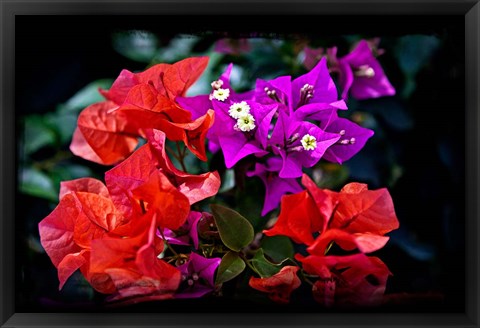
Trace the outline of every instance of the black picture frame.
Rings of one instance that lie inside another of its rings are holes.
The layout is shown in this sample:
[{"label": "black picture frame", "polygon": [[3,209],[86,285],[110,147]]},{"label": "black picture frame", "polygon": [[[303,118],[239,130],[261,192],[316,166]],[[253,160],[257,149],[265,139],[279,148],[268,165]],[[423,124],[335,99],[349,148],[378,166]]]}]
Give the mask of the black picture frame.
[{"label": "black picture frame", "polygon": [[[0,120],[1,124],[0,179],[1,186],[0,197],[1,266],[0,271],[0,322],[3,327],[37,327],[44,326],[106,327],[182,327],[241,326],[259,327],[270,326],[291,326],[314,327],[322,326],[349,327],[391,326],[422,327],[479,327],[478,302],[480,288],[478,283],[479,271],[479,250],[478,237],[480,233],[478,222],[479,154],[480,65],[480,5],[478,1],[438,0],[356,1],[352,0],[326,1],[233,1],[207,1],[197,2],[192,0],[170,1],[103,1],[96,3],[85,1],[50,1],[1,0],[1,82],[0,97],[1,101]],[[465,15],[466,116],[465,128],[466,198],[465,206],[466,220],[466,260],[465,313],[457,314],[440,313],[391,314],[385,313],[323,314],[235,313],[189,313],[185,314],[113,313],[15,313],[14,269],[15,247],[15,191],[16,180],[15,141],[16,135],[14,127],[15,110],[15,18],[19,15],[168,15],[190,14],[195,15],[221,15],[226,13],[233,13],[240,15],[429,15],[433,18],[439,15]]]}]

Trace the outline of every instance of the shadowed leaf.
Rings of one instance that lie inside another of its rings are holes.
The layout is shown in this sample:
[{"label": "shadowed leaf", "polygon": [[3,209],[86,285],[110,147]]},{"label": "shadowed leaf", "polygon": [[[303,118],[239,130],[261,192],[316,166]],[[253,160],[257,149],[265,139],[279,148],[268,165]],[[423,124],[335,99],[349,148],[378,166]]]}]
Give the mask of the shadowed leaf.
[{"label": "shadowed leaf", "polygon": [[244,261],[240,257],[237,253],[229,251],[223,257],[218,269],[217,275],[215,283],[220,284],[228,281],[234,278],[240,274],[245,269],[246,265]]},{"label": "shadowed leaf", "polygon": [[235,251],[239,251],[253,241],[254,233],[253,228],[249,221],[237,212],[221,205],[213,204],[210,206],[222,241],[228,248]]},{"label": "shadowed leaf", "polygon": [[274,275],[279,272],[281,268],[281,264],[276,264],[272,263],[265,258],[264,250],[260,248],[255,254],[251,262],[253,266],[257,271],[259,275],[263,278],[269,277]]}]

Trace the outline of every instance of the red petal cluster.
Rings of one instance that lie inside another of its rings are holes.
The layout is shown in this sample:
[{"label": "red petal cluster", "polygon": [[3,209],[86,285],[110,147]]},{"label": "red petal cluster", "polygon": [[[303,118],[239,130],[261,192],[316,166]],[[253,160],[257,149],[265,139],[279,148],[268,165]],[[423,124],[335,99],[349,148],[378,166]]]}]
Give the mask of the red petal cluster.
[{"label": "red petal cluster", "polygon": [[[314,284],[313,291],[316,300],[326,306],[377,305],[381,303],[389,271],[385,264],[376,257],[369,257],[364,254],[381,249],[389,239],[385,234],[398,228],[399,224],[394,209],[393,202],[387,189],[368,190],[367,185],[359,183],[349,183],[338,192],[319,188],[307,175],[303,175],[302,184],[307,188],[303,192],[283,196],[281,203],[281,211],[277,221],[271,229],[263,231],[267,236],[284,235],[296,242],[307,246],[308,256],[296,255],[296,259],[302,263],[305,272],[319,278]],[[353,255],[336,256],[326,255],[333,243],[347,252],[357,249],[361,252]]]},{"label": "red petal cluster", "polygon": [[153,212],[148,211],[146,215],[134,217],[128,224],[111,231],[105,238],[93,240],[91,248],[90,265],[89,272],[90,282],[95,289],[107,284],[113,287],[114,295],[110,296],[110,301],[120,300],[124,303],[140,301],[139,296],[142,301],[172,298],[180,283],[181,275],[178,269],[156,257],[163,251],[163,242],[156,234],[158,223]]},{"label": "red petal cluster", "polygon": [[[174,230],[185,222],[188,212],[178,215],[177,207],[188,206],[216,194],[221,184],[218,172],[210,172],[199,175],[192,175],[177,169],[166,154],[165,147],[165,134],[158,130],[146,130],[148,143],[142,146],[123,162],[106,172],[105,177],[106,184],[112,195],[112,201],[119,210],[126,215],[130,215],[135,208],[132,204],[139,204],[141,200],[150,210],[153,204],[160,205],[152,207],[165,212],[157,213],[161,226]],[[172,194],[167,200],[163,195]]]},{"label": "red petal cluster", "polygon": [[[375,251],[384,246],[388,239],[384,234],[398,228],[399,224],[394,209],[393,202],[387,189],[383,188],[378,190],[368,190],[367,185],[358,183],[347,184],[340,192],[336,192],[319,188],[305,173],[302,178],[302,184],[306,187],[305,191],[296,194],[283,196],[281,204],[281,212],[275,225],[271,229],[263,231],[267,236],[284,235],[292,238],[295,242],[308,245],[308,250],[313,254],[322,254],[333,240],[346,250],[352,250],[356,248],[366,253]],[[315,233],[321,234],[314,240]]]},{"label": "red petal cluster", "polygon": [[39,228],[42,245],[58,270],[61,289],[69,277],[78,269],[96,290],[103,293],[112,294],[111,301],[134,302],[142,300],[171,298],[180,284],[180,271],[176,268],[157,257],[163,251],[163,241],[156,235],[157,229],[177,229],[184,224],[190,211],[190,205],[216,194],[220,186],[220,179],[217,172],[210,172],[199,175],[193,175],[177,170],[165,153],[165,133],[157,130],[144,130],[149,142],[141,147],[123,162],[105,173],[106,185],[97,179],[85,178],[62,182],[60,192],[60,202],[50,215],[39,223]]},{"label": "red petal cluster", "polygon": [[76,155],[98,163],[108,165],[117,163],[126,158],[134,149],[138,142],[138,137],[145,137],[145,129],[158,129],[164,132],[169,140],[184,142],[188,149],[200,159],[206,162],[205,143],[205,137],[208,130],[212,125],[214,117],[213,110],[209,110],[205,115],[193,120],[190,112],[180,107],[175,101],[175,97],[184,96],[187,90],[199,77],[206,67],[208,62],[208,57],[191,57],[173,64],[158,64],[140,73],[133,73],[124,69],[108,91],[100,90],[106,101],[91,105],[81,112],[70,148],[72,152]]},{"label": "red petal cluster", "polygon": [[[39,225],[40,236],[42,245],[58,270],[58,275],[61,289],[69,277],[78,269],[97,291],[110,294],[115,292],[117,299],[140,294],[166,298],[172,296],[180,281],[180,273],[176,268],[156,258],[163,248],[163,243],[155,234],[157,228],[162,222],[156,219],[157,211],[150,211],[145,214],[138,213],[128,217],[123,215],[115,206],[106,187],[100,181],[90,178],[84,178],[61,183],[60,203]],[[183,209],[171,214],[178,214],[189,209],[188,201]],[[144,281],[151,281],[149,285]]]},{"label": "red petal cluster", "polygon": [[251,277],[249,281],[249,285],[253,288],[258,290],[262,292],[266,292],[272,300],[276,302],[285,304],[289,303],[290,296],[293,290],[297,289],[301,284],[301,282],[297,275],[297,272],[300,268],[296,266],[284,266],[278,273],[272,276],[265,278],[261,278]]},{"label": "red petal cluster", "polygon": [[315,300],[326,307],[340,307],[376,306],[382,303],[386,285],[387,278],[391,274],[386,266],[379,258],[366,256],[365,254],[360,253],[358,254],[343,256],[324,256],[312,255],[305,257],[297,255],[296,257],[303,265],[304,270],[310,274],[318,275],[318,279],[314,284],[312,289]]}]

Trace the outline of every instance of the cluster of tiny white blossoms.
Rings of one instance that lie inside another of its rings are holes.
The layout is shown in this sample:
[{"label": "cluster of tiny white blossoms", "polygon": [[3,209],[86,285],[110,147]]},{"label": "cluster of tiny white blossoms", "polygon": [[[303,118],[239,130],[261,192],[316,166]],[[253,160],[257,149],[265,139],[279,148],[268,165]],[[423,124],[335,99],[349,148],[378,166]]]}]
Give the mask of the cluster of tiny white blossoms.
[{"label": "cluster of tiny white blossoms", "polygon": [[[255,119],[250,113],[250,106],[244,101],[238,103],[234,103],[230,106],[229,113],[230,117],[237,120],[236,124],[234,125],[234,129],[238,131],[247,132],[252,130],[256,127],[255,123]],[[230,94],[230,90],[227,88],[222,88],[223,84],[223,80],[215,80],[211,84],[213,91],[208,98],[211,100],[215,99],[223,102],[229,98]]]},{"label": "cluster of tiny white blossoms", "polygon": [[302,145],[305,150],[315,150],[317,146],[316,138],[315,137],[308,134],[307,134],[302,137],[301,142]]},{"label": "cluster of tiny white blossoms", "polygon": [[253,130],[256,126],[254,117],[250,113],[250,106],[244,101],[238,103],[233,103],[230,107],[229,111],[229,115],[233,118],[237,120],[237,122],[234,127],[234,129],[239,130],[243,132],[247,132]]},{"label": "cluster of tiny white blossoms", "polygon": [[231,105],[229,110],[229,114],[232,118],[237,119],[250,113],[250,106],[244,101],[243,101],[239,103],[235,103]]},{"label": "cluster of tiny white blossoms", "polygon": [[215,99],[223,102],[224,101],[228,98],[230,94],[230,90],[227,88],[228,89],[220,88],[224,85],[222,80],[218,80],[211,83],[212,89],[213,87],[213,92],[210,96],[210,100]]}]

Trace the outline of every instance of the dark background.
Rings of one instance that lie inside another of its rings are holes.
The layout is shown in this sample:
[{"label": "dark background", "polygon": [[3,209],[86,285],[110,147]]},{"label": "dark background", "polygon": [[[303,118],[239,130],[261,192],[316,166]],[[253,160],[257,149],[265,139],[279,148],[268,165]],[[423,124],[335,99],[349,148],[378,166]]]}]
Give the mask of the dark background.
[{"label": "dark background", "polygon": [[[78,90],[93,80],[116,77],[124,67],[132,71],[145,69],[145,65],[125,58],[113,49],[111,38],[113,32],[131,29],[145,29],[157,35],[161,41],[167,41],[179,32],[201,34],[205,31],[214,31],[213,40],[227,30],[232,37],[255,35],[280,38],[297,34],[335,39],[338,35],[359,34],[393,39],[408,34],[431,34],[439,36],[445,41],[427,67],[417,74],[417,85],[406,106],[413,121],[412,129],[401,131],[385,126],[385,135],[394,146],[397,161],[405,170],[393,188],[389,188],[401,226],[408,227],[408,238],[399,233],[377,254],[387,264],[394,276],[389,279],[387,292],[400,292],[432,294],[439,293],[444,295],[444,301],[413,300],[409,303],[386,308],[381,311],[432,312],[463,312],[465,284],[465,190],[465,131],[464,16],[410,16],[255,16],[250,17],[206,16],[16,16],[15,63],[16,117],[34,113],[43,114],[53,110],[57,104],[65,102]],[[57,291],[56,271],[46,254],[30,253],[25,236],[38,233],[36,224],[52,211],[48,201],[18,193],[15,198],[16,262],[16,312],[94,311],[96,308],[82,307],[81,303],[70,304],[75,295]],[[303,307],[277,308],[258,308],[246,303],[204,302],[200,300],[143,304],[131,307],[127,311],[151,311],[176,312],[186,310],[181,304],[188,304],[189,311],[197,312],[206,307],[207,311],[222,312],[308,311],[315,310]],[[403,76],[392,59],[387,58],[382,63],[393,86],[404,83]],[[402,242],[409,243],[420,252],[434,249],[435,257],[428,260],[421,260],[397,245]],[[17,121],[17,137],[22,138],[22,125]],[[380,176],[378,188],[385,186],[384,176]],[[367,154],[379,150],[365,148]]]}]

